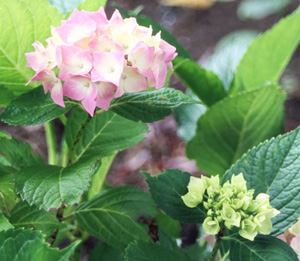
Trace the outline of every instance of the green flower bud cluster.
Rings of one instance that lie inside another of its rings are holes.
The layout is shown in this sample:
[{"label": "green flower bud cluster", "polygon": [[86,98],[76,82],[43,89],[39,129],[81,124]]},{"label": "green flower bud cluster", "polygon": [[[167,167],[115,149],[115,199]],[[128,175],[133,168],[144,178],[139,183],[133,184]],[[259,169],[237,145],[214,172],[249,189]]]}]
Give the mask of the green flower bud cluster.
[{"label": "green flower bud cluster", "polygon": [[240,228],[239,230],[239,234],[246,239],[253,240],[258,233],[265,234],[270,234],[272,226],[271,218],[279,214],[280,212],[274,208],[271,207],[269,200],[269,195],[262,193],[258,194],[255,199],[253,198],[254,190],[247,190],[246,182],[241,172],[238,176],[232,175],[231,182],[228,181],[220,187],[220,181],[219,176],[206,177],[202,176],[201,178],[191,177],[188,186],[188,193],[181,197],[185,204],[191,208],[195,207],[199,204],[202,203],[207,212],[207,216],[203,224],[203,228],[206,233],[210,235],[214,235],[218,233],[223,226],[229,229],[236,227]]}]

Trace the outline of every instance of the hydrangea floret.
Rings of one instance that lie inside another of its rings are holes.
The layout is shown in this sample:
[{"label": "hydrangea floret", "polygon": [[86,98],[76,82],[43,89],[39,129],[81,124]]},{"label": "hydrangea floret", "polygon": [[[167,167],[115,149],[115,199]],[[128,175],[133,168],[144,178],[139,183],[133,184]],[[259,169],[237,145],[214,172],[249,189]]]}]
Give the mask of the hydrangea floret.
[{"label": "hydrangea floret", "polygon": [[260,233],[265,235],[270,234],[272,226],[271,218],[279,214],[280,212],[271,206],[269,200],[269,194],[261,193],[254,198],[254,190],[248,190],[242,172],[238,175],[232,175],[231,180],[225,182],[221,187],[219,176],[214,176],[210,177],[202,176],[201,178],[191,177],[188,186],[188,193],[181,197],[183,201],[188,207],[193,208],[202,203],[206,211],[207,216],[203,223],[203,228],[206,233],[210,235],[215,235],[224,227],[230,230],[235,227],[239,228],[239,234],[246,239],[253,241],[257,234]]},{"label": "hydrangea floret", "polygon": [[165,82],[168,69],[172,69],[172,61],[176,55],[176,48],[161,39],[160,32],[152,36],[152,27],[139,26],[135,18],[129,18],[123,19],[118,10],[114,12],[111,18],[107,19],[104,9],[100,8],[97,12],[78,11],[76,8],[67,20],[62,21],[61,26],[56,28],[52,27],[51,32],[52,36],[46,40],[47,46],[37,41],[33,45],[36,51],[25,54],[28,62],[27,66],[32,68],[37,73],[27,82],[38,81],[42,82],[45,93],[49,91],[54,102],[63,107],[65,106],[63,96],[80,101],[87,112],[93,116],[96,107],[107,110],[113,97],[119,97],[126,92],[135,92],[145,90],[149,87],[162,88]]}]

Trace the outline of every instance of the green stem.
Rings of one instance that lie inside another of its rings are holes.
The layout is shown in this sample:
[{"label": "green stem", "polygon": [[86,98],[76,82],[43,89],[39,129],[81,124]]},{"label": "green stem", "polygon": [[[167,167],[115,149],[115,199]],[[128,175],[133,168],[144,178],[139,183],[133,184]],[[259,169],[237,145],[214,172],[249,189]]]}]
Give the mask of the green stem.
[{"label": "green stem", "polygon": [[59,118],[64,126],[66,126],[67,122],[67,118],[64,114],[60,116],[59,117]]},{"label": "green stem", "polygon": [[106,179],[107,174],[112,162],[115,157],[116,153],[113,154],[113,155],[106,157],[102,158],[101,160],[101,164],[100,166],[94,175],[92,176],[91,185],[88,192],[88,200],[89,200],[102,191],[103,186]]},{"label": "green stem", "polygon": [[222,238],[224,233],[225,227],[221,227],[221,228],[218,234],[217,235],[217,239],[213,249],[210,256],[209,261],[215,261],[216,259],[217,254],[221,243]]},{"label": "green stem", "polygon": [[47,122],[44,124],[46,140],[47,144],[48,154],[48,164],[53,165],[57,165],[58,163],[58,157],[56,140],[56,136],[55,134],[53,122],[51,121],[52,122]]},{"label": "green stem", "polygon": [[64,136],[63,139],[62,143],[61,156],[61,163],[62,167],[66,167],[68,164],[68,158],[69,150]]}]

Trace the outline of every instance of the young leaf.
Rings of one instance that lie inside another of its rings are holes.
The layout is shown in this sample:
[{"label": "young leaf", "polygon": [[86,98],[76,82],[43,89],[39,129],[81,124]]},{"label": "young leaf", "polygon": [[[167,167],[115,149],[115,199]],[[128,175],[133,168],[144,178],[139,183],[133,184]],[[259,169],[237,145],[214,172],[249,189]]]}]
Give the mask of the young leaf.
[{"label": "young leaf", "polygon": [[57,248],[50,248],[49,245],[44,242],[43,235],[38,231],[19,229],[15,230],[11,229],[9,230],[0,232],[0,255],[2,261],[9,261],[13,260],[26,261],[40,260],[47,261],[68,261],[70,256],[76,247],[78,245],[79,241],[73,243],[66,248],[60,250]]},{"label": "young leaf", "polygon": [[77,10],[93,11],[97,11],[101,6],[105,7],[106,1],[107,0],[67,0],[69,1],[61,0],[48,0],[49,3],[58,9],[58,11],[64,15],[65,15],[69,12],[70,12],[75,8],[79,9]]},{"label": "young leaf", "polygon": [[13,174],[0,174],[0,211],[4,213],[9,213],[11,209],[13,209],[16,203],[16,199],[17,197],[15,191],[15,175]]},{"label": "young leaf", "polygon": [[297,255],[293,249],[286,243],[281,240],[274,237],[268,236],[264,236],[260,235],[256,237],[254,241],[250,241],[241,237],[237,235],[235,236],[230,236],[230,242],[231,240],[230,249],[230,261],[251,260],[256,260],[267,261],[271,260],[290,261],[297,261],[298,259]]},{"label": "young leaf", "polygon": [[[92,117],[82,126],[79,134],[75,141],[70,153],[71,154],[70,159],[74,162],[78,161],[80,157],[88,159],[108,156],[114,153],[115,151],[124,149],[134,145],[145,138],[143,134],[147,131],[147,126],[142,123],[137,123],[126,119],[110,111],[105,111]],[[74,138],[66,138],[72,140]]]},{"label": "young leaf", "polygon": [[268,82],[275,83],[278,81],[282,73],[289,61],[300,41],[300,30],[299,26],[300,20],[300,11],[296,10],[295,12],[285,18],[281,19],[274,27],[261,35],[252,42],[237,68],[234,85],[234,91],[237,91],[253,89],[263,85]]},{"label": "young leaf", "polygon": [[181,107],[175,110],[174,116],[178,125],[177,134],[181,137],[187,142],[193,138],[195,136],[197,127],[197,122],[201,115],[204,114],[207,109],[204,105],[199,104],[195,104],[193,105],[189,105]]},{"label": "young leaf", "polygon": [[252,19],[262,19],[272,14],[282,11],[286,6],[290,4],[292,0],[263,0],[265,1],[257,0],[244,0],[239,4],[237,12],[239,18],[243,20]]},{"label": "young leaf", "polygon": [[97,244],[91,252],[89,257],[88,261],[124,261],[124,257],[121,256],[121,251],[117,251],[116,249],[111,247],[103,242],[101,242]]},{"label": "young leaf", "polygon": [[281,213],[272,219],[273,226],[271,234],[276,236],[282,233],[288,228],[295,223],[300,215],[300,196],[299,192],[300,188],[300,128],[291,132],[265,142],[247,152],[242,158],[225,173],[223,181],[229,180],[232,174],[238,174],[242,172],[247,182],[248,189],[255,189],[255,196],[259,193],[266,193],[270,195],[270,202],[271,206],[279,210]]},{"label": "young leaf", "polygon": [[50,93],[45,94],[43,90],[42,86],[41,86],[21,95],[11,102],[0,115],[0,120],[13,125],[35,125],[43,123],[51,120],[58,117],[63,114],[67,113],[73,107],[77,104],[73,101],[67,99],[65,102],[66,107],[64,108],[55,104],[51,98]]},{"label": "young leaf", "polygon": [[160,120],[172,113],[175,109],[184,105],[201,103],[188,96],[180,91],[170,88],[163,88],[158,90],[145,92],[130,93],[126,93],[119,98],[113,100],[111,104],[110,109],[121,116],[134,121],[140,121],[149,123]]},{"label": "young leaf", "polygon": [[222,80],[225,90],[228,91],[232,83],[236,69],[236,68],[251,42],[257,37],[257,32],[250,30],[240,30],[229,34],[222,38],[217,44],[215,48],[214,52],[205,63],[203,67],[207,70],[211,70]]},{"label": "young leaf", "polygon": [[175,169],[166,169],[164,173],[151,177],[149,173],[143,172],[143,173],[147,178],[147,182],[149,185],[150,191],[153,199],[164,212],[171,217],[181,222],[188,223],[202,223],[205,218],[206,212],[198,206],[195,208],[189,208],[186,206],[181,198],[181,196],[187,193],[187,186],[189,182],[191,174]]},{"label": "young leaf", "polygon": [[214,105],[201,116],[198,121],[196,134],[193,139],[188,142],[186,150],[189,158],[195,160],[199,168],[207,173],[212,175],[217,174],[221,175],[238,159],[249,149],[256,145],[260,142],[277,135],[281,133],[283,124],[283,104],[285,97],[285,93],[281,92],[278,86],[270,85],[254,90],[231,96]]},{"label": "young leaf", "polygon": [[154,203],[151,199],[149,195],[135,187],[116,187],[102,192],[89,201],[81,204],[75,209],[75,218],[80,226],[89,233],[99,238],[109,245],[119,249],[125,248],[131,241],[138,239],[149,240],[147,228],[134,220],[140,217],[154,217],[157,211]]},{"label": "young leaf", "polygon": [[[6,162],[5,166],[6,165],[10,167],[16,171],[29,166],[39,164],[43,164],[44,162],[40,155],[38,154],[34,156],[33,153],[31,146],[20,141],[14,138],[10,138],[0,137],[0,155]],[[2,164],[0,163],[1,166],[4,162],[2,160]]]},{"label": "young leaf", "polygon": [[65,168],[52,165],[42,165],[44,166],[36,165],[22,169],[16,176],[16,182],[17,192],[21,194],[22,199],[26,200],[30,205],[34,204],[40,208],[43,208],[47,210],[51,208],[58,208],[63,202],[67,205],[71,205],[79,202],[80,196],[88,187],[92,175],[94,171],[93,167],[94,165],[94,161],[90,161],[86,162],[78,162]]},{"label": "young leaf", "polygon": [[212,72],[213,71],[208,71],[202,67],[194,61],[190,59],[185,59],[178,57],[173,61],[175,73],[179,79],[183,82],[185,86],[192,90],[194,94],[196,94],[199,99],[208,106],[212,105],[226,96],[226,93],[222,82],[217,75]]},{"label": "young leaf", "polygon": [[153,261],[172,260],[189,261],[191,260],[183,251],[179,249],[175,250],[170,250],[165,248],[160,245],[152,243],[148,243],[140,240],[130,244],[126,249],[125,254],[125,260],[128,261]]},{"label": "young leaf", "polygon": [[48,237],[57,229],[64,227],[64,225],[58,221],[56,217],[43,209],[39,209],[35,206],[31,206],[25,202],[21,202],[11,211],[10,215],[9,220],[12,225],[17,228],[21,227],[28,228],[34,228],[35,230],[39,230]]},{"label": "young leaf", "polygon": [[0,0],[1,31],[0,46],[1,67],[0,68],[0,85],[3,85],[11,91],[22,93],[32,89],[24,84],[32,77],[34,73],[31,69],[26,67],[26,58],[24,53],[35,51],[31,44],[37,40],[44,42],[45,39],[50,36],[50,25],[58,26],[62,18],[58,11],[45,0],[35,1],[37,0]]}]

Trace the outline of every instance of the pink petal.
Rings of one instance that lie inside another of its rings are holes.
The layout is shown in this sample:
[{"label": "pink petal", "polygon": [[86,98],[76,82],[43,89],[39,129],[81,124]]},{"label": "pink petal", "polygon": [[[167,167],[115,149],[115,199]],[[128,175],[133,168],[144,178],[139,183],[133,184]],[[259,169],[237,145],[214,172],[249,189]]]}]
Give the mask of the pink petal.
[{"label": "pink petal", "polygon": [[43,85],[44,89],[45,94],[46,93],[50,90],[51,96],[51,97],[54,101],[57,104],[63,107],[65,107],[65,105],[63,99],[62,83],[61,82],[55,75],[53,71],[52,71],[45,70],[38,73],[33,77],[32,77],[30,81],[41,81]]},{"label": "pink petal", "polygon": [[124,93],[125,92],[136,92],[149,89],[148,88],[147,83],[145,77],[141,75],[132,68],[130,67],[125,67],[121,77],[120,84],[114,97],[118,97]]},{"label": "pink petal", "polygon": [[171,61],[177,56],[176,49],[176,48],[165,41],[163,40],[161,40],[160,45],[159,47],[163,50],[162,57],[163,55],[163,59],[165,62],[169,62]]},{"label": "pink petal", "polygon": [[110,83],[100,82],[96,82],[94,83],[97,89],[97,107],[101,108],[105,110],[108,110],[112,99],[114,95],[115,89],[116,91],[116,86]]},{"label": "pink petal", "polygon": [[87,93],[88,89],[92,87],[92,85],[89,78],[88,77],[78,76],[74,76],[65,80],[63,87],[63,94],[68,97],[75,100],[80,100],[80,101],[84,99]]},{"label": "pink petal", "polygon": [[27,59],[28,62],[26,66],[29,67],[30,67],[37,72],[39,72],[46,69],[48,62],[48,58],[46,54],[43,52],[45,52],[45,48],[44,47],[40,42],[37,41],[32,44],[35,49],[35,52],[25,53],[25,55]]},{"label": "pink petal", "polygon": [[86,111],[89,113],[91,117],[94,115],[94,112],[96,108],[96,104],[97,88],[93,85],[95,84],[91,84],[91,87],[87,90],[85,98],[81,102]]},{"label": "pink petal", "polygon": [[89,51],[82,51],[79,47],[73,46],[61,46],[61,53],[62,61],[59,76],[60,79],[64,80],[68,78],[69,78],[70,73],[72,75],[84,75],[88,73],[89,73],[92,68],[92,58]]},{"label": "pink petal", "polygon": [[161,50],[157,52],[156,59],[152,67],[152,70],[154,75],[155,81],[149,81],[150,83],[154,83],[154,87],[158,89],[164,86],[167,74],[167,69],[168,69],[167,65],[162,59],[162,52]]},{"label": "pink petal", "polygon": [[61,107],[65,107],[64,101],[63,98],[63,94],[62,85],[60,81],[60,84],[58,84],[54,85],[51,91],[51,97],[55,103],[61,106]]},{"label": "pink petal", "polygon": [[120,79],[124,66],[124,56],[122,53],[112,52],[109,53],[105,52],[94,52],[94,68],[91,72],[92,83],[93,82],[101,81],[105,82],[109,82],[114,84],[117,86],[119,85]]}]

